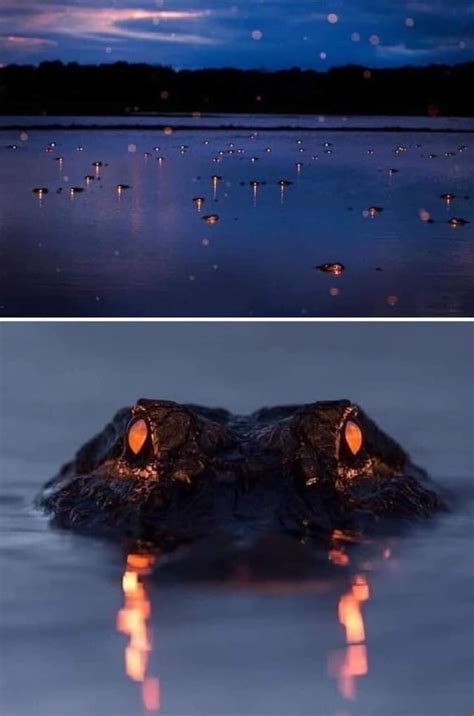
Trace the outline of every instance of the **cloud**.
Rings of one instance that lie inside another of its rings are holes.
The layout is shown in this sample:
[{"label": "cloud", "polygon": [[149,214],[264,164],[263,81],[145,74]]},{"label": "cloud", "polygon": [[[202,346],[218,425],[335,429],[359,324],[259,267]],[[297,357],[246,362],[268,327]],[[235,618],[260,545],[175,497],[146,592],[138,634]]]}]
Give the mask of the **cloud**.
[{"label": "cloud", "polygon": [[[170,21],[186,22],[204,18],[210,14],[210,10],[198,10],[176,11],[153,9],[144,9],[140,7],[124,7],[120,8],[80,6],[63,3],[42,3],[39,10],[37,2],[23,3],[20,14],[20,23],[24,33],[45,34],[66,38],[87,39],[102,42],[119,39],[142,40],[150,42],[167,42],[197,44],[214,44],[217,40],[196,33],[180,32],[152,29]],[[15,8],[10,5],[8,14],[0,19],[0,29],[11,25],[15,26]],[[137,22],[147,20],[151,29],[145,30],[126,25],[127,22]]]},{"label": "cloud", "polygon": [[48,46],[57,46],[57,42],[50,40],[28,36],[28,37],[13,35],[5,37],[0,37],[0,43],[5,46],[20,48],[27,52],[35,52],[38,48]]},{"label": "cloud", "polygon": [[[332,65],[354,63],[376,66],[443,61],[461,61],[473,58],[472,42],[474,15],[472,0],[317,0],[219,0],[45,0],[0,0],[1,61],[60,59],[67,61],[97,62],[116,60],[159,62],[177,67],[228,66],[277,68],[292,66],[326,68]],[[7,43],[5,37],[33,38],[29,47],[26,42]],[[329,12],[338,15],[338,22],[330,24],[327,19]],[[255,29],[263,33],[260,41],[251,40]],[[381,39],[375,47],[368,39],[375,34]],[[352,33],[359,33],[360,42],[351,41]],[[328,57],[323,63],[320,58],[322,51]],[[406,25],[407,17],[413,21],[411,28]]]}]

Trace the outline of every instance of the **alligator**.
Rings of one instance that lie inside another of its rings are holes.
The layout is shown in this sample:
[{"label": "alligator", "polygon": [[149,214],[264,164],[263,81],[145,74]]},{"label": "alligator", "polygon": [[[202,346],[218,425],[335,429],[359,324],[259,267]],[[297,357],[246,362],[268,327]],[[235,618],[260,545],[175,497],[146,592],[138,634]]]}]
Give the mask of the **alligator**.
[{"label": "alligator", "polygon": [[99,434],[84,445],[44,488],[37,501],[55,526],[122,541],[142,542],[170,548],[218,533],[242,539],[249,535],[284,533],[302,539],[324,540],[337,531],[362,535],[385,533],[448,509],[444,497],[424,471],[413,463],[401,446],[378,427],[358,406],[346,399],[261,409],[248,416],[236,416],[224,410],[143,398],[133,406],[121,409]]}]

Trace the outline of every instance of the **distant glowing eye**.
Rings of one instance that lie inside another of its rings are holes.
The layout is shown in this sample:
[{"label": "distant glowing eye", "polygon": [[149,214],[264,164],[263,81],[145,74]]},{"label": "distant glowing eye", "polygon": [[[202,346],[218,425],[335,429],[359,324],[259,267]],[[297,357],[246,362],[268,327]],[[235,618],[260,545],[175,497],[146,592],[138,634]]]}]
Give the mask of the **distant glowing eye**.
[{"label": "distant glowing eye", "polygon": [[362,432],[359,426],[355,423],[351,421],[348,421],[345,426],[345,439],[347,444],[353,455],[357,455],[361,448],[362,444]]},{"label": "distant glowing eye", "polygon": [[146,421],[142,419],[139,419],[132,423],[128,431],[127,439],[129,447],[134,454],[138,455],[147,440],[148,434],[148,427]]}]

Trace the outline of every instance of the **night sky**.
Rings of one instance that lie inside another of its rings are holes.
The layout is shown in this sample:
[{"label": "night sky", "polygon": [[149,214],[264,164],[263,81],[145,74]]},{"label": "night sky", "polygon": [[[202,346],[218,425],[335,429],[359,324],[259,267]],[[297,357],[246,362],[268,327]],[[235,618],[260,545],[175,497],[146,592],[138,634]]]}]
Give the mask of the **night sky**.
[{"label": "night sky", "polygon": [[115,0],[0,0],[0,63],[36,64],[42,61],[56,59],[94,64],[121,60],[171,65],[178,68],[218,67],[226,66],[274,69],[294,66],[323,69],[336,65],[355,63],[374,67],[443,62],[451,64],[474,59],[474,3],[469,0]]}]

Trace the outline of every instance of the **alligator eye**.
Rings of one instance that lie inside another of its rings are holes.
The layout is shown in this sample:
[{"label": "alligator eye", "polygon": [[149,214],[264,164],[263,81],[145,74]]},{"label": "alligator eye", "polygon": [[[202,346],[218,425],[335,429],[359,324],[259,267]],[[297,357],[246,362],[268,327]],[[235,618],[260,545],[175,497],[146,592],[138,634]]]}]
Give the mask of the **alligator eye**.
[{"label": "alligator eye", "polygon": [[138,455],[147,440],[148,434],[148,426],[145,420],[139,419],[132,423],[128,430],[127,439],[128,445],[131,451],[136,455]]},{"label": "alligator eye", "polygon": [[363,439],[362,432],[360,428],[356,423],[351,421],[347,421],[344,434],[346,442],[349,448],[353,455],[357,455],[361,448]]}]

